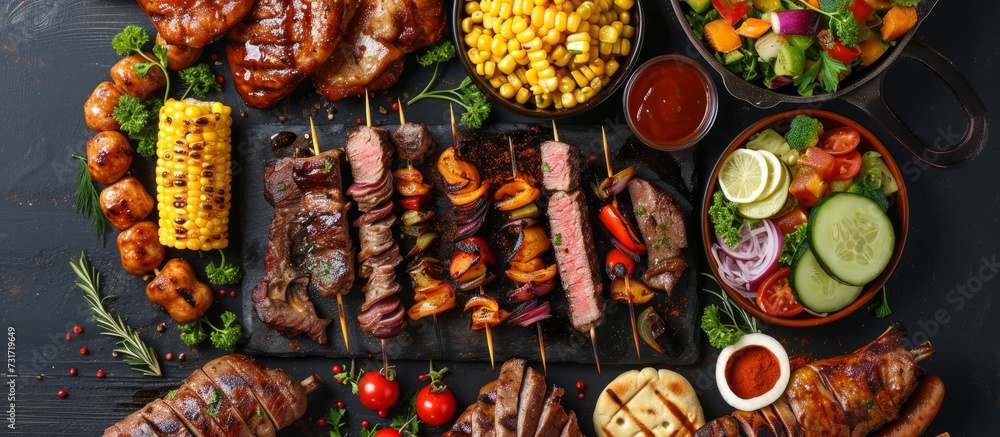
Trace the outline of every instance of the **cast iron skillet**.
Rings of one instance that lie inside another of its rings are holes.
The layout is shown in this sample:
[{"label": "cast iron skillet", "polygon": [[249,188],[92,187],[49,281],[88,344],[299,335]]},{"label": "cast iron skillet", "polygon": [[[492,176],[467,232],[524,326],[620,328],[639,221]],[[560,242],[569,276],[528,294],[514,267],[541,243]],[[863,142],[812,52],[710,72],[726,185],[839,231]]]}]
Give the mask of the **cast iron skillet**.
[{"label": "cast iron skillet", "polygon": [[[787,91],[769,89],[746,81],[728,70],[714,56],[704,41],[696,37],[684,17],[684,11],[679,0],[671,0],[675,14],[691,44],[722,78],[725,88],[735,97],[760,108],[769,108],[781,103],[809,105],[837,98],[841,98],[864,111],[884,128],[916,157],[928,165],[943,168],[960,165],[977,156],[986,142],[988,134],[986,111],[979,97],[950,61],[938,52],[919,41],[910,44],[916,30],[933,9],[938,0],[923,0],[917,5],[918,19],[917,25],[909,32],[875,64],[851,75],[842,82],[839,91],[832,93],[822,93],[808,97],[800,96],[792,87],[785,87]],[[964,136],[955,143],[928,144],[900,119],[883,98],[881,75],[900,55],[913,59],[927,66],[952,90],[969,120],[969,126]]]}]

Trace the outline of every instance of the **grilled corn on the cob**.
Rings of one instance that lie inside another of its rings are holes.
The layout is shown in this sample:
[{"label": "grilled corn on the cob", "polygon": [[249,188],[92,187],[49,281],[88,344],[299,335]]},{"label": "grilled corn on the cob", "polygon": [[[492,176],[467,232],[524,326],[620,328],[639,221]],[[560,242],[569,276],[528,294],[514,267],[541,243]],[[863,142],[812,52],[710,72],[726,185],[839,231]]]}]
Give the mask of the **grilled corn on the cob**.
[{"label": "grilled corn on the cob", "polygon": [[218,102],[203,102],[192,99],[181,101],[169,99],[160,110],[156,173],[157,199],[159,218],[159,239],[161,244],[181,249],[206,250],[226,248],[228,242],[228,217],[231,201],[231,108]]}]

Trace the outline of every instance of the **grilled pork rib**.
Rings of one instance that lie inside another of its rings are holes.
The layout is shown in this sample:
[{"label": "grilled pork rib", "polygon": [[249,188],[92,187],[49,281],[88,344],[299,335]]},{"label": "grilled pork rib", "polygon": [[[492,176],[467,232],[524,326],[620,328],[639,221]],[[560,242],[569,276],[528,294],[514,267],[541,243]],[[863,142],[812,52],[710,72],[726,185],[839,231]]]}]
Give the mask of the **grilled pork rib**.
[{"label": "grilled pork rib", "polygon": [[787,436],[864,436],[895,420],[905,402],[918,386],[916,378],[924,372],[916,363],[932,355],[935,351],[928,341],[908,352],[902,345],[906,329],[893,325],[873,342],[848,355],[817,361],[793,370],[784,395],[772,405],[754,412],[737,411],[733,415],[714,420],[697,431],[697,437],[738,437],[741,433],[753,437],[766,435]]}]

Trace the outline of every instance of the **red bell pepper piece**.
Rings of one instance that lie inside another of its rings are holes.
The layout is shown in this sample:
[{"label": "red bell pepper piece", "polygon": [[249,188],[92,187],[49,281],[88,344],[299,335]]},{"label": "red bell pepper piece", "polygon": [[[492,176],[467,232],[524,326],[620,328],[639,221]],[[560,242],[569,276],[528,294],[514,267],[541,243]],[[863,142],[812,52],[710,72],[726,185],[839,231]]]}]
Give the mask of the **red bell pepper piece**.
[{"label": "red bell pepper piece", "polygon": [[635,261],[630,257],[616,248],[614,248],[607,252],[605,263],[605,268],[608,275],[612,280],[622,277],[631,277],[635,267]]},{"label": "red bell pepper piece", "polygon": [[834,39],[831,33],[827,30],[822,30],[817,36],[821,47],[833,58],[849,66],[856,59],[861,56],[861,51],[859,47],[849,47],[845,45],[839,40]]},{"label": "red bell pepper piece", "polygon": [[827,181],[814,171],[805,171],[795,176],[789,188],[789,192],[798,200],[801,205],[808,207],[812,206],[827,192]]},{"label": "red bell pepper piece", "polygon": [[430,193],[419,196],[412,196],[403,198],[400,202],[401,207],[406,210],[411,210],[415,211],[419,210],[420,206],[430,200]]},{"label": "red bell pepper piece", "polygon": [[830,154],[818,147],[808,147],[804,155],[798,160],[798,165],[809,167],[813,169],[824,179],[829,179],[833,173],[835,160]]},{"label": "red bell pepper piece", "polygon": [[626,218],[621,213],[614,203],[603,206],[601,210],[599,217],[604,226],[610,231],[616,240],[629,250],[637,254],[646,254],[647,248]]},{"label": "red bell pepper piece", "polygon": [[849,9],[850,9],[855,19],[859,24],[864,23],[874,10],[872,6],[867,3],[869,2],[862,0],[855,0],[849,5]]},{"label": "red bell pepper piece", "polygon": [[750,11],[750,6],[747,2],[738,0],[712,0],[712,3],[715,8],[720,14],[730,25],[734,26]]},{"label": "red bell pepper piece", "polygon": [[803,205],[799,204],[794,207],[790,212],[774,220],[783,234],[789,234],[794,232],[799,225],[808,222],[809,212]]}]

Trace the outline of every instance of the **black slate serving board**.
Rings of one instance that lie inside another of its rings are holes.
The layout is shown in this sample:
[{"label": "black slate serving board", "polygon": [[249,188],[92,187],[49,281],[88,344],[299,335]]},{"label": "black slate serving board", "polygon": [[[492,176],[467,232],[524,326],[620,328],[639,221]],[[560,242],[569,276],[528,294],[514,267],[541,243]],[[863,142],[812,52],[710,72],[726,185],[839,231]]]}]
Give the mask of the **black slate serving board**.
[{"label": "black slate serving board", "polygon": [[[290,339],[263,324],[256,315],[250,292],[263,276],[263,261],[267,247],[267,234],[274,209],[263,199],[263,162],[276,159],[270,148],[270,138],[279,131],[289,131],[301,135],[308,132],[308,126],[266,125],[251,128],[238,146],[240,199],[233,216],[241,216],[243,265],[248,268],[242,286],[244,324],[250,336],[245,348],[248,353],[282,356],[368,357],[381,354],[381,342],[360,330],[356,320],[363,297],[364,278],[357,278],[351,293],[344,297],[351,347],[350,353],[344,348],[335,299],[323,298],[310,289],[310,295],[320,317],[334,319],[328,329],[328,342],[323,346],[303,336]],[[602,363],[613,364],[659,363],[680,365],[693,363],[698,355],[696,314],[699,307],[696,289],[697,255],[686,248],[687,269],[670,297],[661,292],[646,305],[636,307],[636,314],[653,304],[666,322],[668,332],[659,339],[669,354],[664,355],[643,344],[641,359],[634,350],[627,306],[608,299],[605,323],[596,330]],[[404,332],[387,342],[387,353],[394,358],[489,361],[484,332],[469,330],[469,316],[459,309],[471,294],[458,292],[458,308],[439,314],[436,324],[430,317],[411,322]],[[538,145],[552,137],[549,126],[500,124],[462,135],[462,155],[478,167],[484,180],[492,180],[494,188],[511,174],[507,137],[514,141],[519,168],[541,180]],[[636,165],[639,177],[649,179],[670,192],[681,207],[685,217],[690,242],[696,237],[693,206],[693,155],[653,153],[623,128],[607,131],[614,169]],[[566,300],[560,286],[545,297],[551,299],[554,317],[542,322],[547,359],[551,362],[593,363],[589,336],[574,329],[568,321]],[[417,166],[434,187],[435,225],[442,234],[429,253],[447,264],[454,250],[451,237],[453,210],[441,190],[443,184],[434,167],[439,153],[453,143],[450,125],[428,126],[438,146],[430,158]],[[510,233],[500,230],[500,214],[493,210],[479,234],[486,238],[499,259],[490,269],[498,278],[484,288],[506,308],[504,297],[515,285],[503,273],[508,266],[503,262],[513,240]],[[600,130],[592,126],[570,125],[559,127],[561,140],[577,146],[589,159],[581,185],[606,176]],[[500,326],[493,330],[496,361],[517,357],[540,360],[536,329]],[[594,196],[588,196],[598,260],[613,246],[596,215],[600,206]],[[338,124],[316,127],[323,149],[341,147],[351,125]],[[404,270],[405,262],[396,269],[404,305],[412,305],[412,284]],[[413,242],[404,239],[401,244],[404,254]],[[628,195],[621,195],[622,209],[627,209]],[[641,275],[645,260],[637,267]],[[395,168],[406,165],[398,159]],[[605,278],[605,296],[610,284]],[[350,173],[345,162],[345,176]],[[356,229],[351,229],[356,242]],[[354,210],[351,220],[359,214]]]}]

